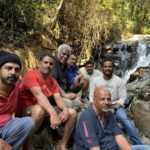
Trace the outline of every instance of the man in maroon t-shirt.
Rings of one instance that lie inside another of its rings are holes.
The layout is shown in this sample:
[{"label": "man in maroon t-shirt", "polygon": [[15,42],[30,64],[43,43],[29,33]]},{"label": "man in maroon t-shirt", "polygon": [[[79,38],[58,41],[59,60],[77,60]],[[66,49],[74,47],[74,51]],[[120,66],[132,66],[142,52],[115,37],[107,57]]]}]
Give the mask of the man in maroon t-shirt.
[{"label": "man in maroon t-shirt", "polygon": [[22,145],[34,127],[34,123],[31,117],[15,118],[11,117],[15,111],[17,105],[18,95],[18,89],[19,87],[17,82],[21,68],[21,62],[18,56],[5,51],[0,51],[0,150],[18,150]]},{"label": "man in maroon t-shirt", "polygon": [[[22,111],[23,110],[24,115],[29,115],[29,113],[35,122],[36,127],[35,131],[39,128],[45,117],[46,113],[49,115],[50,119],[51,128],[56,129],[61,123],[65,123],[64,134],[59,144],[59,150],[66,150],[66,145],[73,130],[75,125],[77,116],[77,112],[74,109],[70,108],[68,109],[62,99],[59,93],[58,86],[56,80],[50,77],[50,73],[53,66],[53,64],[54,60],[52,56],[46,54],[41,57],[38,64],[38,70],[31,70],[26,72],[24,76],[20,85],[20,89],[19,98],[20,99],[19,104],[19,105]],[[62,111],[58,114],[54,108],[55,107],[51,104],[54,103],[56,104],[54,105]]]}]

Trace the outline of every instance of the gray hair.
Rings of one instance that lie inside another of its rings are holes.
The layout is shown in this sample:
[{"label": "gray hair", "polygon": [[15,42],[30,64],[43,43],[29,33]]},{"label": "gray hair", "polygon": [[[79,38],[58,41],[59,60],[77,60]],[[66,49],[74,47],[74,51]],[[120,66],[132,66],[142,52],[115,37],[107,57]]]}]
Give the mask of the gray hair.
[{"label": "gray hair", "polygon": [[61,44],[58,48],[58,53],[65,51],[67,51],[70,55],[72,50],[72,49],[69,45],[65,44]]}]

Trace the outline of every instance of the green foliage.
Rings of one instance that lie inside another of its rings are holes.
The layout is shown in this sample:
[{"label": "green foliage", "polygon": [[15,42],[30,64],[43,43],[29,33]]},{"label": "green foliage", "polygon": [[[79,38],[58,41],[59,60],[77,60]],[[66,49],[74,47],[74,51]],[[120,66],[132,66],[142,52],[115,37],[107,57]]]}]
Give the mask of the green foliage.
[{"label": "green foliage", "polygon": [[0,33],[1,35],[0,40],[1,44],[6,43],[20,44],[24,44],[28,38],[35,34],[36,34],[36,30],[41,30],[41,20],[40,16],[38,12],[41,2],[36,0],[10,0],[4,1],[6,0],[1,0],[0,3],[0,29],[1,27]]},{"label": "green foliage", "polygon": [[65,42],[71,44],[75,50],[82,54],[81,50],[86,51],[90,51],[94,48],[96,48],[110,41],[116,40],[121,37],[121,34],[130,32],[135,33],[141,33],[148,34],[150,29],[149,30],[150,22],[150,14],[149,10],[150,6],[149,0],[84,0],[6,0],[0,0],[0,44],[11,43],[17,46],[21,46],[35,38],[38,39],[41,35],[46,33],[50,38],[58,44]]}]

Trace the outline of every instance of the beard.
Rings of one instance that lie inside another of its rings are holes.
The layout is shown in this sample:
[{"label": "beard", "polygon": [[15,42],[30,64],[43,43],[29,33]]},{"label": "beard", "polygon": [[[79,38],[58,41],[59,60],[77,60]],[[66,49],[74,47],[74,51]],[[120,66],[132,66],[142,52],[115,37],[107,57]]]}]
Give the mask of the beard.
[{"label": "beard", "polygon": [[104,75],[109,78],[111,78],[113,74],[113,72],[111,71],[106,71],[108,72],[104,72]]},{"label": "beard", "polygon": [[4,83],[8,85],[10,85],[15,84],[18,79],[19,78],[14,75],[13,75],[11,76],[10,76],[6,78],[1,78],[1,79],[3,82]]},{"label": "beard", "polygon": [[51,72],[52,71],[48,68],[44,68],[40,69],[40,72],[44,75],[49,75]]},{"label": "beard", "polygon": [[111,105],[106,105],[108,106],[103,106],[99,109],[103,112],[106,112],[111,111]]}]

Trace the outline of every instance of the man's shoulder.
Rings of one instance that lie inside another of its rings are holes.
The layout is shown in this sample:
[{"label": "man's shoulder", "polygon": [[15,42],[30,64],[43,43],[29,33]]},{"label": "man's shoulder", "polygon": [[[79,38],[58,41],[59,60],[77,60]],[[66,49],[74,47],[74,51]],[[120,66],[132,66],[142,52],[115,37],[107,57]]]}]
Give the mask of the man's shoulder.
[{"label": "man's shoulder", "polygon": [[79,70],[79,66],[75,64],[73,67],[75,70]]},{"label": "man's shoulder", "polygon": [[101,75],[94,77],[93,82],[95,82],[99,81],[104,80],[103,77],[102,73]]},{"label": "man's shoulder", "polygon": [[114,74],[113,76],[113,80],[120,82],[123,82],[123,79],[122,79],[118,76]]},{"label": "man's shoulder", "polygon": [[97,116],[96,115],[91,105],[90,107],[89,107],[81,114],[80,119],[81,120],[93,121],[91,120],[95,117],[93,116]]},{"label": "man's shoulder", "polygon": [[25,72],[25,75],[37,75],[38,74],[38,70],[34,69],[36,70],[29,70]]},{"label": "man's shoulder", "polygon": [[100,70],[96,69],[94,69],[94,74],[99,75],[101,75],[102,74]]}]

